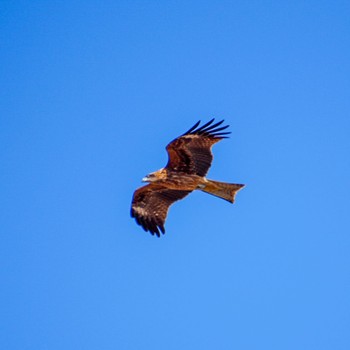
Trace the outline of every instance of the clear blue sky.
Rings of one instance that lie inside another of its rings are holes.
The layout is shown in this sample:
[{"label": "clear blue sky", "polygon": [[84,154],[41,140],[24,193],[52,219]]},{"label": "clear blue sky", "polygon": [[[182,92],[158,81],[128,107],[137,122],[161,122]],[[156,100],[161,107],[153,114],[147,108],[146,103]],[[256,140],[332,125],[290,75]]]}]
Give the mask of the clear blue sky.
[{"label": "clear blue sky", "polygon": [[[138,349],[349,350],[350,343],[350,1],[2,1],[0,5],[0,168],[0,241],[0,348],[15,350]],[[214,146],[215,159],[208,176],[213,179],[247,184],[234,205],[200,192],[194,193],[171,208],[166,225],[167,234],[159,239],[144,232],[129,216],[131,197],[144,175],[166,165],[165,145],[200,119],[204,122],[213,117],[224,120],[231,125],[232,137]]]}]

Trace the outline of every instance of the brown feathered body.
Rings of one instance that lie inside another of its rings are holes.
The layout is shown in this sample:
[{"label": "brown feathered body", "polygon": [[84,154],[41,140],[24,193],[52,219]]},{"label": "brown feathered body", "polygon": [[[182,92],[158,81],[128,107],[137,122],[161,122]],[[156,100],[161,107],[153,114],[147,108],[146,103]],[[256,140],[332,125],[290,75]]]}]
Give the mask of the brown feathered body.
[{"label": "brown feathered body", "polygon": [[138,224],[151,233],[160,236],[160,232],[165,233],[164,225],[168,210],[171,204],[178,200],[182,199],[194,190],[201,190],[234,203],[236,193],[245,186],[241,184],[232,184],[210,180],[205,177],[211,165],[213,158],[211,150],[212,146],[227,136],[230,132],[223,132],[229,125],[219,127],[223,121],[213,124],[213,119],[199,128],[199,121],[188,131],[168,144],[166,148],[168,155],[168,162],[165,167],[157,171],[146,176],[142,181],[150,183],[135,191],[132,202],[131,211],[131,216],[135,218]]}]

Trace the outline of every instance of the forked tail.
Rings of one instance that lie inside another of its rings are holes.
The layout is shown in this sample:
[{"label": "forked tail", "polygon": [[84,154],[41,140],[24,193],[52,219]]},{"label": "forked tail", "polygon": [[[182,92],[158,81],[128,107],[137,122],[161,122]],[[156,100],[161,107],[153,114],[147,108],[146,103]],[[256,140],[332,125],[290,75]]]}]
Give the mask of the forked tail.
[{"label": "forked tail", "polygon": [[207,180],[205,187],[201,188],[201,190],[208,193],[221,198],[228,201],[232,203],[234,203],[236,193],[246,185],[240,184],[234,184],[222,182],[215,181],[211,180]]}]

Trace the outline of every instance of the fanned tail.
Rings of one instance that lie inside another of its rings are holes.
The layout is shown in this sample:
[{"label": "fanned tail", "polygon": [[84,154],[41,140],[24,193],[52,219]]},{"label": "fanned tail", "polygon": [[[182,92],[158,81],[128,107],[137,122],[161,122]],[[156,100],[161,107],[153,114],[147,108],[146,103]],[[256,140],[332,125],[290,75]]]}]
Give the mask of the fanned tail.
[{"label": "fanned tail", "polygon": [[205,185],[201,190],[208,193],[228,201],[234,204],[236,193],[246,185],[240,184],[234,184],[222,182],[211,180],[207,180],[206,184]]}]

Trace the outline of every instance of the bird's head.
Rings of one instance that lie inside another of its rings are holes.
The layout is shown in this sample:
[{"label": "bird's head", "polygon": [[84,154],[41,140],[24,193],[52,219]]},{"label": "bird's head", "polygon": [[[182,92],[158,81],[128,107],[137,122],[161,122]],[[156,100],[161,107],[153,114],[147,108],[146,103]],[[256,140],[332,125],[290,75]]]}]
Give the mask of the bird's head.
[{"label": "bird's head", "polygon": [[153,172],[147,175],[143,178],[142,177],[142,182],[153,182],[157,181],[162,180],[167,177],[164,169],[163,168],[155,172]]}]

